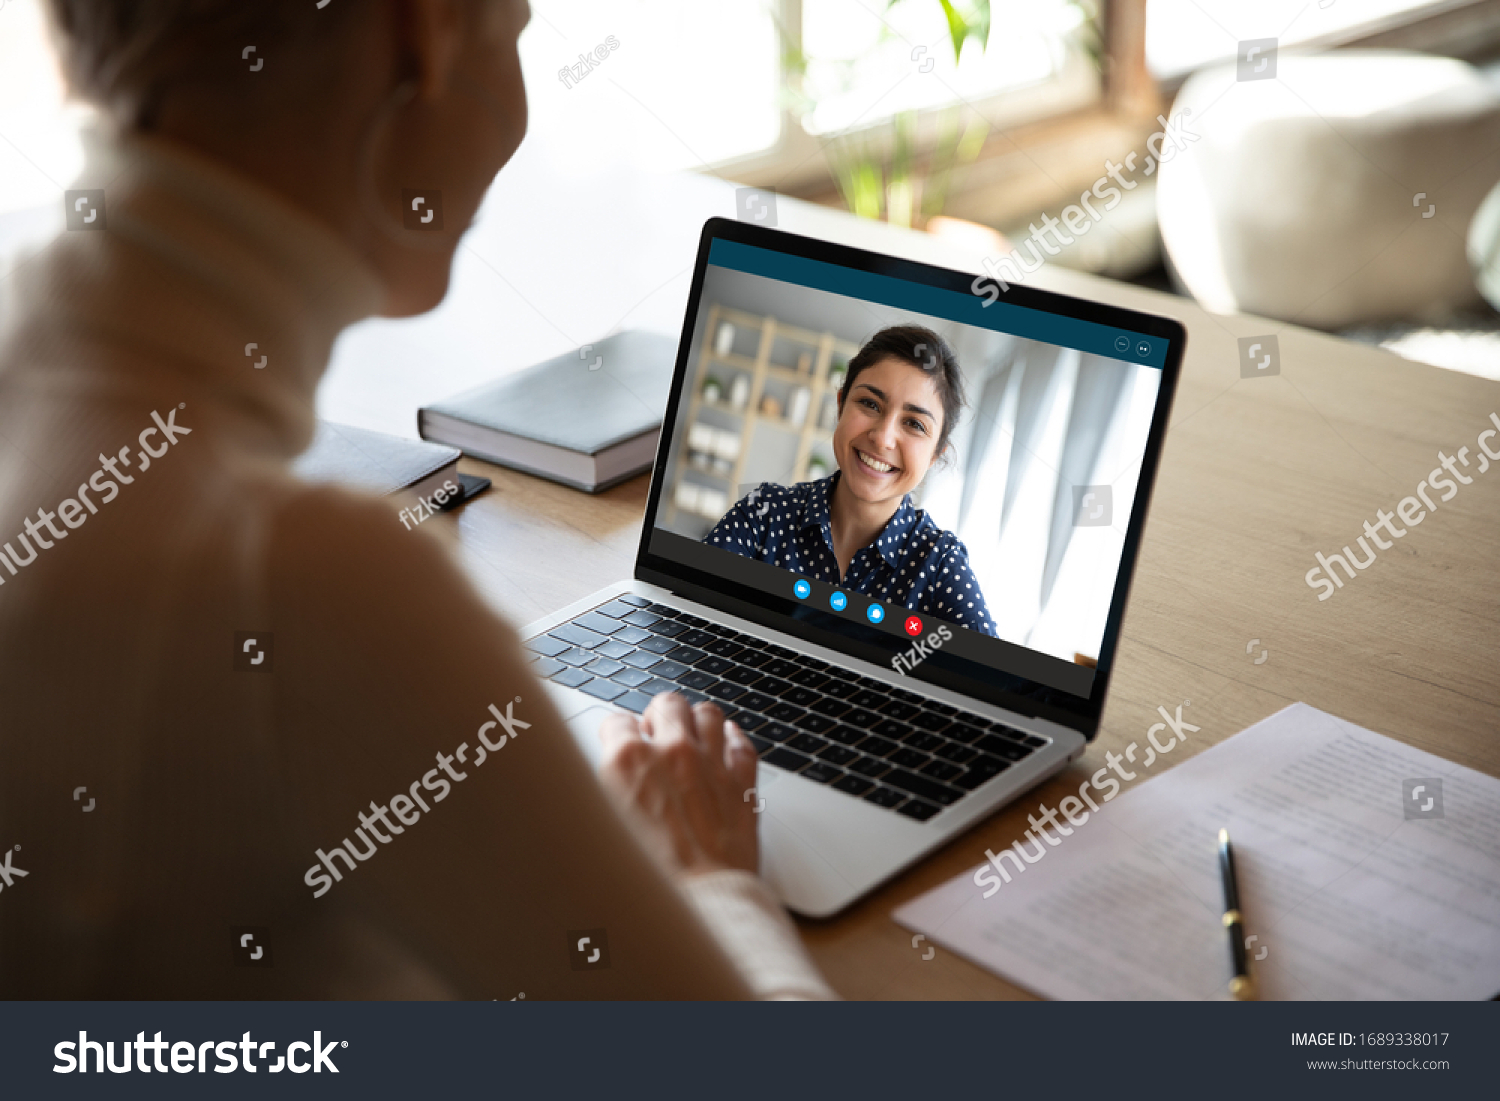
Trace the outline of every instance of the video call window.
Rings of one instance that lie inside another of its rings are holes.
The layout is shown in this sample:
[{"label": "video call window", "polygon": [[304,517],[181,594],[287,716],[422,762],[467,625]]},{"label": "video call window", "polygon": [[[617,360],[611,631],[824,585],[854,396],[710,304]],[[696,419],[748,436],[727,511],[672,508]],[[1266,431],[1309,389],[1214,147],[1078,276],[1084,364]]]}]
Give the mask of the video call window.
[{"label": "video call window", "polygon": [[1071,662],[1094,663],[1102,640],[1160,379],[1159,369],[712,264],[707,269],[656,526],[689,539]]}]

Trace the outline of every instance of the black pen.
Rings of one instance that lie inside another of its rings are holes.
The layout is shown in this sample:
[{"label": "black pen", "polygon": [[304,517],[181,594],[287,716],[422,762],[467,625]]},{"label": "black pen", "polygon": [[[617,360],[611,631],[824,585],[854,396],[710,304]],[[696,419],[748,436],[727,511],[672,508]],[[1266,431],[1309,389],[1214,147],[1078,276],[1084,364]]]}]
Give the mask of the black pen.
[{"label": "black pen", "polygon": [[1227,829],[1220,829],[1219,834],[1219,862],[1226,908],[1221,921],[1229,933],[1233,975],[1229,984],[1229,993],[1237,1000],[1255,1000],[1257,987],[1250,973],[1244,938],[1242,917],[1239,908],[1239,896],[1233,854]]}]

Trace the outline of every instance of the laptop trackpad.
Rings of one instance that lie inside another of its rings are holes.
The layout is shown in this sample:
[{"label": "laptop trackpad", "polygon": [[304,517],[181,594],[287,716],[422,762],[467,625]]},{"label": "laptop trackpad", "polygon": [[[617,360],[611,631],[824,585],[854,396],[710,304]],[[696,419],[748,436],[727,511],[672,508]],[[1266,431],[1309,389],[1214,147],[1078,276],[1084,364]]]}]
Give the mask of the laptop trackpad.
[{"label": "laptop trackpad", "polygon": [[578,744],[593,767],[597,772],[602,756],[602,744],[598,728],[609,715],[616,713],[604,707],[592,706],[577,714],[568,718],[568,726]]}]

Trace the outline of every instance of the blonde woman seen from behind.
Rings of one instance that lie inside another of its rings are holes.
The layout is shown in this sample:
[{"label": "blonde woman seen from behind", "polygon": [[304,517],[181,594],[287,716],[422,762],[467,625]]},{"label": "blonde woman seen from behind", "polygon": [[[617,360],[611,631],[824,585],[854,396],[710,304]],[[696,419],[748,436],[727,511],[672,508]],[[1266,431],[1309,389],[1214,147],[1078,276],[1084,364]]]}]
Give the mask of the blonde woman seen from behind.
[{"label": "blonde woman seen from behind", "polygon": [[[17,871],[0,904],[0,989],[8,998],[710,998],[831,996],[759,876],[754,813],[740,794],[755,781],[754,750],[715,708],[659,696],[642,719],[615,719],[601,778],[593,775],[535,677],[513,628],[490,614],[436,540],[398,524],[384,503],[296,482],[287,465],[312,440],[315,390],[338,332],[365,317],[418,315],[444,299],[456,241],[527,128],[516,40],[530,15],[525,0],[366,0],[320,7],[302,0],[49,0],[56,40],[72,90],[100,108],[78,190],[104,231],[63,233],[6,285],[0,362],[0,839]],[[266,942],[271,966],[237,967],[234,944]],[[407,230],[403,206],[413,201],[441,219],[441,230]],[[267,62],[250,73],[240,54],[248,41]]]}]

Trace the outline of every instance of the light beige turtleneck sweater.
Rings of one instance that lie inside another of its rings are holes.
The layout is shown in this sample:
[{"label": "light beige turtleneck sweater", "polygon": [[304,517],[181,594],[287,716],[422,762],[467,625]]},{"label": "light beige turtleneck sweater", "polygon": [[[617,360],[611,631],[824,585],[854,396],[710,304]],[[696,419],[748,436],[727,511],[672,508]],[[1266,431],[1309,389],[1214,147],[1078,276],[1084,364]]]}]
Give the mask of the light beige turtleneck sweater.
[{"label": "light beige turtleneck sweater", "polygon": [[[97,139],[79,187],[106,188],[106,230],[65,232],[8,278],[0,311],[0,652],[0,998],[466,997],[471,998],[825,997],[830,994],[763,882],[729,871],[673,883],[647,856],[605,797],[524,658],[513,630],[488,612],[437,541],[395,522],[385,503],[293,481],[286,464],[312,439],[315,389],[338,331],[377,309],[380,288],[360,259],[320,224],[247,180],[158,139]],[[577,967],[576,941],[607,944],[607,967]],[[271,671],[236,671],[234,657],[267,650]]]}]

